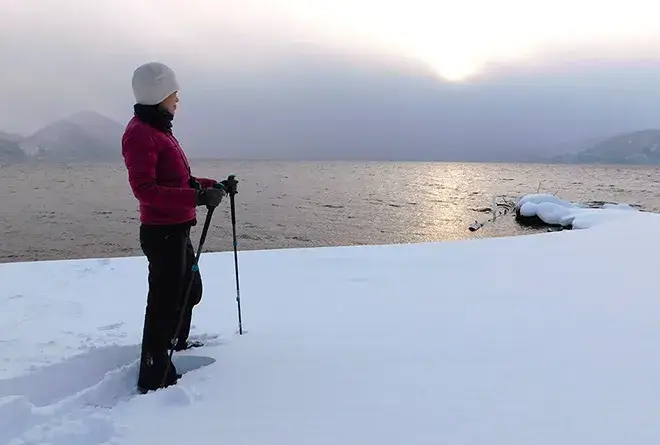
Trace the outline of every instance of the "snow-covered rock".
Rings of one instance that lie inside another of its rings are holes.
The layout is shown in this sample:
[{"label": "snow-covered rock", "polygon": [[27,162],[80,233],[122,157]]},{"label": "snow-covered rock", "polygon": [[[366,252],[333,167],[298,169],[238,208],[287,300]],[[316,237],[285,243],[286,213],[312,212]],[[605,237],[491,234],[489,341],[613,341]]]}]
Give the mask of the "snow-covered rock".
[{"label": "snow-covered rock", "polygon": [[549,194],[530,194],[520,199],[516,205],[516,220],[522,224],[529,225],[546,225],[574,229],[581,229],[590,227],[595,224],[612,221],[616,219],[628,217],[640,211],[627,204],[606,204],[601,208],[588,208]]}]

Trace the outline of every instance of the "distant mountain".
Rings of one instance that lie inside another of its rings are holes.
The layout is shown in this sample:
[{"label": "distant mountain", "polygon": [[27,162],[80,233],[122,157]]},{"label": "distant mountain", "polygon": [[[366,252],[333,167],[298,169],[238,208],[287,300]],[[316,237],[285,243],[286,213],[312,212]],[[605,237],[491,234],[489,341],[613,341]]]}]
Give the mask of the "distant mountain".
[{"label": "distant mountain", "polygon": [[123,127],[118,123],[104,116],[92,111],[85,111],[52,123],[20,141],[20,146],[28,155],[42,159],[78,161],[102,161],[119,159],[121,153],[120,149]]},{"label": "distant mountain", "polygon": [[660,129],[647,129],[618,135],[613,137],[604,139],[588,148],[580,150],[575,153],[569,153],[555,157],[553,161],[564,163],[620,164],[631,164],[654,165],[660,164]]},{"label": "distant mountain", "polygon": [[0,132],[0,139],[8,141],[16,142],[20,142],[24,138],[22,135],[13,133],[8,133],[1,131]]},{"label": "distant mountain", "polygon": [[23,161],[26,157],[25,153],[20,147],[18,143],[12,140],[6,139],[4,137],[4,132],[0,136],[0,163],[14,163]]}]

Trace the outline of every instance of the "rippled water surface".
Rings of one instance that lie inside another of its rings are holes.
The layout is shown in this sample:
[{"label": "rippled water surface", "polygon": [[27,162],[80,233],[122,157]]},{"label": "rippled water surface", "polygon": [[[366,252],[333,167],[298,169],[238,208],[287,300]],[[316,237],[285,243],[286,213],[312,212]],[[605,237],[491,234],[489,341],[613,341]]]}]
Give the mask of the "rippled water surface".
[{"label": "rippled water surface", "polygon": [[[490,216],[482,211],[491,205],[494,197],[503,195],[515,198],[527,193],[550,192],[568,200],[622,202],[637,205],[652,211],[660,211],[660,168],[640,167],[434,163],[375,163],[339,162],[334,163],[246,161],[232,162],[195,160],[193,164],[194,174],[222,178],[235,173],[240,179],[240,192],[237,198],[237,218],[240,249],[254,249],[440,241],[521,234],[529,230],[518,227],[510,218],[503,218],[473,233],[467,229],[475,220],[484,221]],[[0,167],[0,223],[2,230],[0,262],[13,261],[139,255],[137,204],[128,186],[125,168],[119,163],[92,165],[25,165]],[[205,250],[228,250],[232,248],[228,200],[216,212]],[[200,224],[195,230],[196,245],[205,211],[199,211]]]}]

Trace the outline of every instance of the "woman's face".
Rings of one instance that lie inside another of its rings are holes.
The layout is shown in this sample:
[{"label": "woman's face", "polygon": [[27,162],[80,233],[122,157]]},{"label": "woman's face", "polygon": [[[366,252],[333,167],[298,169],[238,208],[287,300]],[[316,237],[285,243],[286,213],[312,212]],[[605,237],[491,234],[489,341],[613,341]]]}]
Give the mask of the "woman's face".
[{"label": "woman's face", "polygon": [[167,111],[173,115],[175,114],[178,102],[179,102],[178,96],[178,92],[174,92],[169,96],[162,102],[162,107]]}]

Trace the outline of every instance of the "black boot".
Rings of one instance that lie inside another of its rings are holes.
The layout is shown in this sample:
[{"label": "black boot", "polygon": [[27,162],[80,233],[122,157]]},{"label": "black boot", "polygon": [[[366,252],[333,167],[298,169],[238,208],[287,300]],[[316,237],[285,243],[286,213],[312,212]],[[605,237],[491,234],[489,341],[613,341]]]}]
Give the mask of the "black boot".
[{"label": "black boot", "polygon": [[[176,366],[169,360],[169,356],[165,353],[154,355],[147,352],[140,364],[138,380],[138,388],[143,394],[151,390],[155,390],[173,385],[177,383],[178,379],[181,375],[177,373]],[[170,363],[169,369],[163,385],[163,377],[166,371],[168,362]]]},{"label": "black boot", "polygon": [[182,341],[178,341],[174,347],[175,352],[176,351],[181,351],[189,349],[196,348],[204,346],[204,342],[197,340],[184,340]]}]

